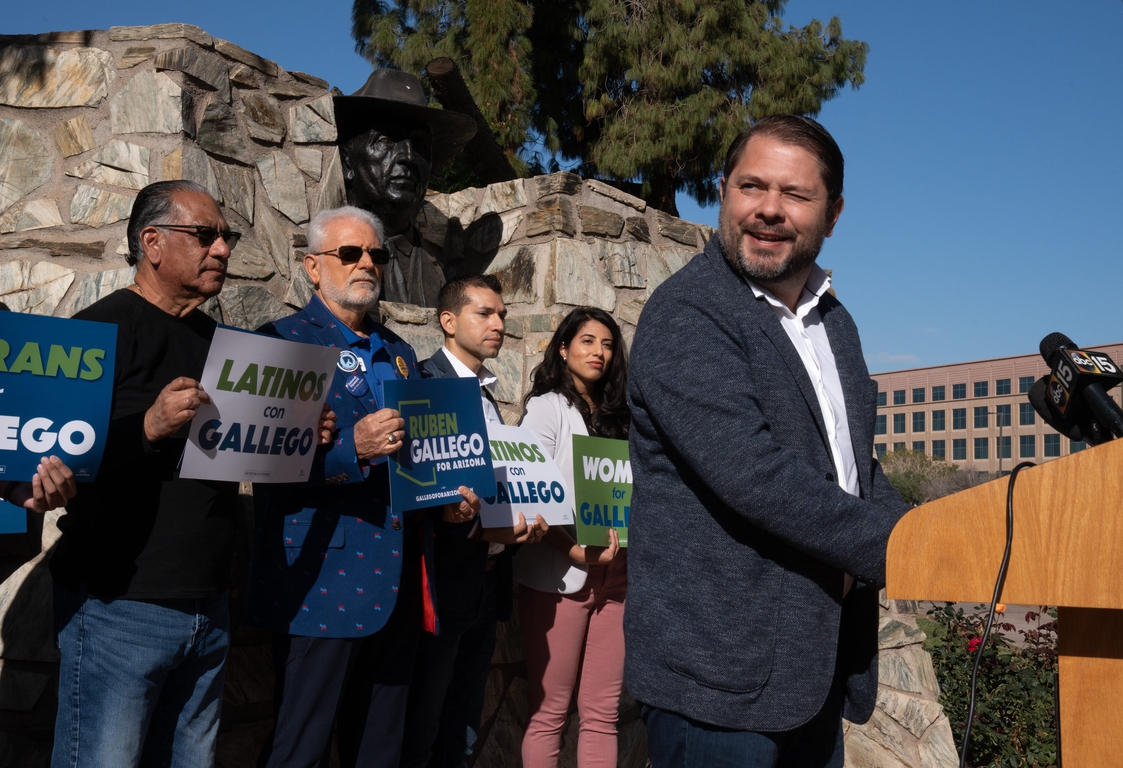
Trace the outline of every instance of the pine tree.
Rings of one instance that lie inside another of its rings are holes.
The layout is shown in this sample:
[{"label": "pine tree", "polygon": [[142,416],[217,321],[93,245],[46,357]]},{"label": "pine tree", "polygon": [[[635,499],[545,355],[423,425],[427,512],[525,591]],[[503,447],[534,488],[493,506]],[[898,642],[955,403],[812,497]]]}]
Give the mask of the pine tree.
[{"label": "pine tree", "polygon": [[517,170],[535,169],[516,158],[541,146],[549,154],[578,164],[578,173],[634,188],[656,208],[676,214],[675,192],[684,191],[703,204],[717,200],[717,179],[726,147],[749,120],[786,111],[814,116],[847,83],[856,88],[863,83],[868,44],[844,39],[837,16],[825,26],[816,20],[801,28],[785,26],[781,15],[787,0],[507,0],[398,0],[391,4],[368,0],[354,1],[354,35],[360,51],[374,64],[396,66],[419,73],[430,59],[446,55],[458,63],[470,90]]}]

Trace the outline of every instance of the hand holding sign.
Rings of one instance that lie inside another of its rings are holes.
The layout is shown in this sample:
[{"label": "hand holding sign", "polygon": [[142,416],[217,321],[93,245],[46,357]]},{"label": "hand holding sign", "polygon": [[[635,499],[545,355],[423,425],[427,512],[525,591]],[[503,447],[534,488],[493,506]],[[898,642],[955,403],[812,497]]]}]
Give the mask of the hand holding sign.
[{"label": "hand holding sign", "polygon": [[464,499],[458,503],[452,503],[445,505],[442,519],[449,523],[459,523],[471,521],[479,513],[480,507],[480,498],[470,489],[466,486],[459,486],[458,491]]},{"label": "hand holding sign", "polygon": [[326,402],[321,411],[321,416],[319,424],[320,435],[319,446],[330,445],[334,440],[335,435],[338,431],[337,426],[337,415]]},{"label": "hand holding sign", "polygon": [[211,404],[212,400],[196,380],[186,377],[179,377],[165,387],[145,414],[144,421],[145,436],[151,444],[172,436],[193,419],[200,405]]},{"label": "hand holding sign", "polygon": [[542,540],[550,530],[550,526],[540,514],[535,515],[535,519],[528,524],[524,514],[519,512],[516,525],[509,527],[490,528],[485,530],[482,537],[486,541],[506,545],[512,545],[528,543],[536,543]]},{"label": "hand holding sign", "polygon": [[405,423],[398,411],[392,408],[384,408],[363,418],[354,425],[354,438],[357,457],[361,460],[372,460],[396,453],[402,446]]},{"label": "hand holding sign", "polygon": [[31,482],[22,482],[15,485],[8,501],[27,510],[41,514],[63,506],[76,494],[76,485],[73,473],[62,460],[54,456],[42,458]]}]

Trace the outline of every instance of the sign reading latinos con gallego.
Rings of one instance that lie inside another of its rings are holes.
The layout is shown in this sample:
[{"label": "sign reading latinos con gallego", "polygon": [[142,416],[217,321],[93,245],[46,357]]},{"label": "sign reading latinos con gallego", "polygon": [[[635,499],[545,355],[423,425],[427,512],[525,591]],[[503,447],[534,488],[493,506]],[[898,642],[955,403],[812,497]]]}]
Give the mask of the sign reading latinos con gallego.
[{"label": "sign reading latinos con gallego", "polygon": [[[31,480],[43,455],[56,455],[68,465],[79,482],[94,480],[101,462],[111,410],[117,330],[115,325],[0,311],[0,483],[13,480]],[[25,512],[7,504],[0,512],[0,533],[23,532],[26,525]]]},{"label": "sign reading latinos con gallego", "polygon": [[409,379],[383,381],[385,407],[398,410],[405,422],[406,437],[400,450],[390,456],[390,482],[392,510],[401,512],[454,502],[460,499],[459,486],[467,486],[480,495],[494,488],[494,477],[478,381],[474,379]]},{"label": "sign reading latinos con gallego", "polygon": [[526,428],[489,424],[488,433],[495,480],[496,495],[482,498],[480,518],[483,528],[510,527],[518,524],[518,514],[522,513],[528,522],[533,521],[538,514],[550,525],[572,524],[574,520],[572,501],[561,473],[532,430]]},{"label": "sign reading latinos con gallego", "polygon": [[318,442],[318,423],[339,354],[337,349],[285,340],[222,326],[215,331],[201,381],[202,389],[211,396],[213,403],[199,408],[191,424],[180,475],[185,478],[249,482],[299,482],[307,480]]},{"label": "sign reading latinos con gallego", "polygon": [[614,528],[617,532],[621,548],[627,546],[632,488],[632,473],[628,449],[628,441],[578,435],[573,435],[573,465],[578,545],[607,546],[609,542],[608,531]]}]

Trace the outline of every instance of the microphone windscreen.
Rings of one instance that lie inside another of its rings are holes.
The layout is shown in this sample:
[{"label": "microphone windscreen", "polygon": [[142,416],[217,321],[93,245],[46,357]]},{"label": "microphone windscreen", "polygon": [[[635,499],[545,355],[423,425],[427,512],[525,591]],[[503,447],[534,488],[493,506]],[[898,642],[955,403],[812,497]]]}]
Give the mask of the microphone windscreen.
[{"label": "microphone windscreen", "polygon": [[1054,357],[1059,350],[1064,349],[1078,349],[1077,345],[1069,338],[1064,334],[1059,332],[1055,332],[1048,335],[1040,342],[1039,349],[1041,356],[1051,368],[1054,363]]}]

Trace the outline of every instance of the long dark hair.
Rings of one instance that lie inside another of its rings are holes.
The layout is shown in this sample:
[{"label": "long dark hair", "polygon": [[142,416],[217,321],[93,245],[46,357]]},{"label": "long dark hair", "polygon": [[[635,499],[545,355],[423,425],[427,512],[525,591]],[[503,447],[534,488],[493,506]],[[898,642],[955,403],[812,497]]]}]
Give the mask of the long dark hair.
[{"label": "long dark hair", "polygon": [[[592,307],[577,307],[565,317],[551,339],[541,363],[532,372],[530,390],[524,398],[524,405],[530,398],[553,392],[559,393],[580,412],[590,432],[599,436],[618,439],[627,438],[630,421],[630,413],[626,399],[627,351],[618,324],[606,311]],[[595,405],[592,409],[576,389],[573,379],[561,354],[562,346],[569,347],[581,328],[589,321],[599,322],[610,330],[612,337],[612,356],[602,376],[593,386],[589,394]]]}]

